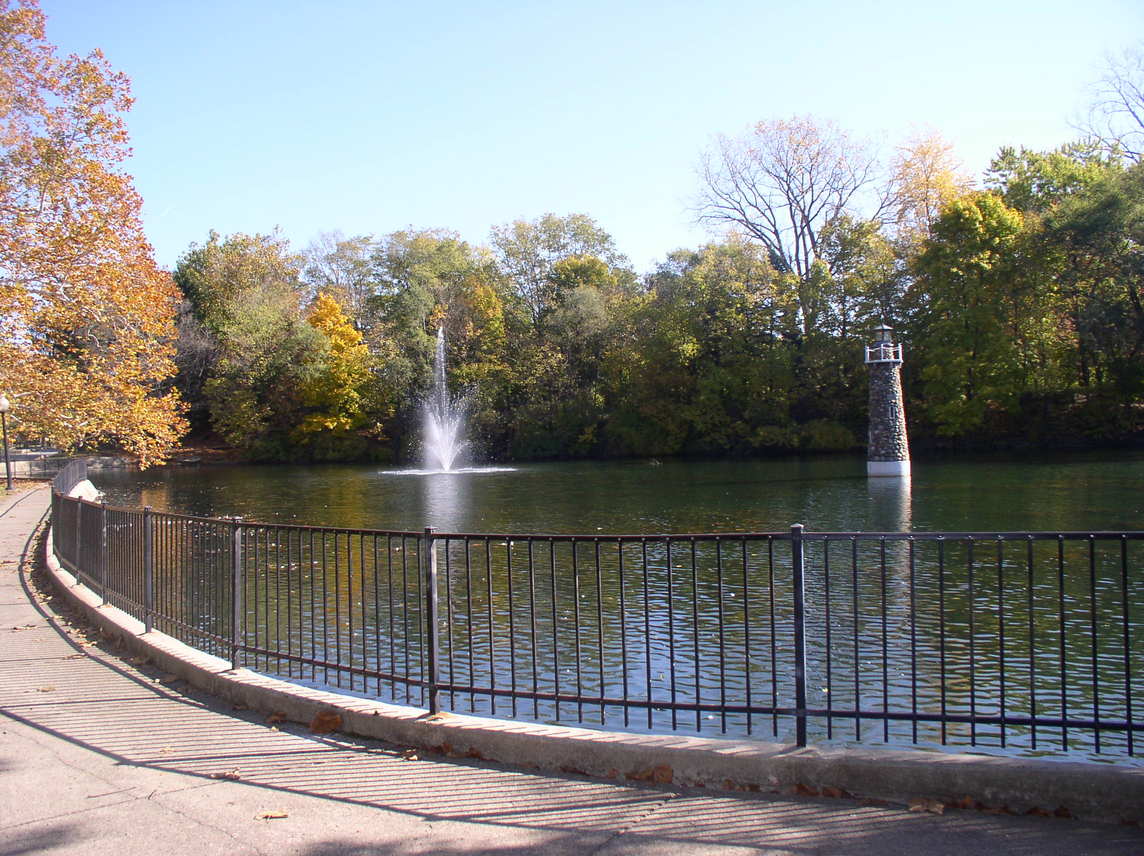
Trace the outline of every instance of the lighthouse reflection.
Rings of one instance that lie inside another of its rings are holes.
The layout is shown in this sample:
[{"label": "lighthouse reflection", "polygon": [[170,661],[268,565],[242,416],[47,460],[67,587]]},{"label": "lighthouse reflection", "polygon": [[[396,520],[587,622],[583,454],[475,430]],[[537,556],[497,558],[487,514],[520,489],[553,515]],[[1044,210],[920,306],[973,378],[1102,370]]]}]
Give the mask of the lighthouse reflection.
[{"label": "lighthouse reflection", "polygon": [[867,480],[867,489],[869,500],[869,527],[872,531],[895,532],[906,532],[911,529],[912,515],[911,481],[907,478],[880,478]]}]

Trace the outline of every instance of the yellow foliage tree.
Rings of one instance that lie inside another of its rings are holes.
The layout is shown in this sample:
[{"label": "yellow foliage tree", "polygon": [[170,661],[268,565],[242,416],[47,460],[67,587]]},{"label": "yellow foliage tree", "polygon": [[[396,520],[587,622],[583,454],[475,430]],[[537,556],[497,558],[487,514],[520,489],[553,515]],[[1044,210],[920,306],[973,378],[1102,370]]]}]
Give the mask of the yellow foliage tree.
[{"label": "yellow foliage tree", "polygon": [[185,429],[179,397],[165,385],[173,373],[175,290],[169,276],[157,268],[139,220],[141,203],[129,176],[118,167],[130,151],[122,113],[131,107],[127,77],[112,71],[100,53],[60,58],[44,37],[44,16],[34,0],[0,0],[0,388],[16,401],[12,412],[22,435],[46,439],[67,448],[98,442],[114,442],[147,465],[160,460]]},{"label": "yellow foliage tree", "polygon": [[327,294],[319,294],[314,303],[309,318],[310,325],[324,335],[328,347],[323,367],[307,381],[301,393],[307,412],[299,428],[299,434],[304,436],[322,433],[345,434],[361,427],[365,420],[365,401],[364,390],[370,378],[370,355],[360,332],[354,328],[336,300]]}]

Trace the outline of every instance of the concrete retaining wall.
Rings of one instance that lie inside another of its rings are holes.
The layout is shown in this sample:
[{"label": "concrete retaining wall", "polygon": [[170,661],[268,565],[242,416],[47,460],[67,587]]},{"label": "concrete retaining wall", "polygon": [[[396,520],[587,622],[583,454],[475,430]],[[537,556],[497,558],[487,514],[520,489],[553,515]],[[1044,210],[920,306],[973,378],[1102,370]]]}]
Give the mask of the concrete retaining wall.
[{"label": "concrete retaining wall", "polygon": [[914,750],[806,748],[764,742],[671,735],[638,735],[484,718],[448,713],[431,716],[420,710],[308,688],[240,668],[232,671],[228,662],[199,651],[157,631],[145,634],[143,624],[115,607],[100,604],[100,598],[59,565],[48,538],[47,565],[61,593],[106,633],[123,640],[131,652],[151,658],[159,667],[220,698],[299,723],[312,723],[320,713],[340,731],[450,756],[486,759],[525,769],[582,774],[619,781],[742,791],[781,792],[864,798],[904,804],[920,800],[930,809],[946,805],[1021,813],[1052,814],[1115,822],[1144,822],[1144,767],[995,757]]}]

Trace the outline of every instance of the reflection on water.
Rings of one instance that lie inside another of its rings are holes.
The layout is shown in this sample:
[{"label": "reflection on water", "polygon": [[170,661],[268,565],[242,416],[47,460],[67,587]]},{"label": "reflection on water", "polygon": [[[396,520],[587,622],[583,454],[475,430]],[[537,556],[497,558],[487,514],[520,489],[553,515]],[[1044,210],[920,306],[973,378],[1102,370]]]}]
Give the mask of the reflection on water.
[{"label": "reflection on water", "polygon": [[911,479],[883,478],[867,478],[867,489],[871,505],[870,518],[872,531],[901,532],[910,531],[912,522]]},{"label": "reflection on water", "polygon": [[[796,521],[818,531],[904,531],[1131,530],[1144,528],[1144,452],[1088,454],[1017,460],[1001,457],[915,463],[913,480],[866,478],[864,459],[848,456],[770,461],[667,461],[657,467],[643,461],[536,464],[446,476],[388,472],[369,466],[237,466],[166,468],[137,473],[102,472],[94,478],[112,502],[212,516],[238,515],[251,520],[418,531],[429,525],[452,531],[562,533],[748,532],[784,531]],[[441,509],[442,517],[425,518],[428,508]]]},{"label": "reflection on water", "polygon": [[[1144,455],[1063,455],[1050,461],[989,460],[917,463],[913,480],[868,479],[858,457],[779,461],[549,464],[453,473],[380,472],[368,467],[225,467],[95,475],[110,502],[253,520],[421,532],[574,533],[599,537],[579,542],[508,537],[447,539],[438,543],[442,596],[442,663],[453,709],[621,727],[789,736],[790,717],[701,710],[702,705],[790,706],[793,622],[789,542],[764,538],[608,540],[608,533],[786,532],[796,520],[813,532],[1138,530],[1144,528]],[[1008,725],[863,721],[844,712],[917,709],[945,714],[1113,716],[1133,702],[1144,653],[1144,580],[1140,542],[949,542],[838,538],[806,544],[809,705],[843,713],[816,720],[815,739],[975,743],[1028,754],[1065,745],[1084,753],[1096,748],[1090,736]],[[268,526],[246,545],[267,576],[253,581],[248,618],[256,647],[286,646],[313,659],[335,657],[356,667],[419,681],[422,634],[419,539],[345,535],[315,544],[313,533]],[[314,671],[264,656],[254,667],[419,703],[420,686]],[[503,698],[464,689],[489,686],[496,689],[644,700],[643,708]],[[181,580],[193,597],[206,582]],[[670,710],[667,703],[693,704],[697,710]],[[1124,738],[1105,735],[1105,752]]]}]

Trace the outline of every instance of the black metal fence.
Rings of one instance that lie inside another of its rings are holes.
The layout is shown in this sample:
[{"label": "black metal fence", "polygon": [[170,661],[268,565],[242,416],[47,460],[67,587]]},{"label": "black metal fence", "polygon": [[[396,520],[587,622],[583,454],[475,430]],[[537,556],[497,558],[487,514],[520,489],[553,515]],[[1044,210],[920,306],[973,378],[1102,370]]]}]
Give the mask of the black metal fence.
[{"label": "black metal fence", "polygon": [[1144,532],[980,533],[824,533],[796,526],[779,533],[588,537],[381,531],[266,524],[115,508],[65,497],[84,474],[81,462],[59,473],[53,494],[54,545],[61,562],[105,599],[152,627],[239,665],[303,682],[427,708],[640,730],[764,736],[800,744],[828,741],[989,747],[1007,752],[1137,756],[1144,724],[1140,676],[1144,668]]}]

